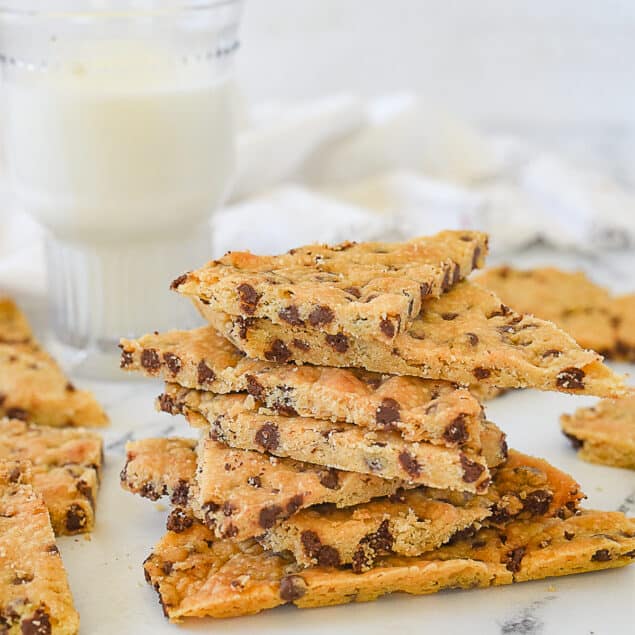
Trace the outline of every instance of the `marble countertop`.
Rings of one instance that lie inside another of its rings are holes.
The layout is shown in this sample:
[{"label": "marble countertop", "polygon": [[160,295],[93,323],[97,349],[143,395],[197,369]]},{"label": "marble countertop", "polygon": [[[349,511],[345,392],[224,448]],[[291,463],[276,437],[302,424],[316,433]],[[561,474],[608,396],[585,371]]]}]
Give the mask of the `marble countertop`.
[{"label": "marble countertop", "polygon": [[[227,620],[190,620],[179,626],[169,624],[163,616],[154,590],[145,583],[141,564],[165,530],[166,505],[143,500],[119,489],[119,475],[125,459],[124,445],[127,440],[152,436],[179,435],[195,436],[180,417],[176,418],[154,411],[153,400],[160,391],[159,381],[125,380],[117,383],[89,382],[77,378],[78,384],[93,389],[110,414],[112,425],[105,431],[106,465],[99,501],[97,527],[92,535],[60,539],[60,546],[82,622],[82,634],[103,635],[114,633],[160,634],[214,631],[247,635],[254,632],[308,635],[322,633],[326,625],[332,633],[361,634],[384,633],[389,629],[449,633],[517,633],[525,635],[600,634],[620,635],[632,632],[635,615],[635,567],[552,579],[484,590],[454,591],[423,597],[396,595],[372,603],[308,610],[284,607],[257,616]],[[488,416],[507,433],[510,447],[545,458],[576,477],[588,496],[586,507],[607,510],[619,510],[635,516],[635,472],[588,464],[578,459],[558,427],[559,414],[594,402],[592,398],[528,391],[509,393],[487,405]],[[567,268],[582,268],[618,292],[634,288],[631,272],[635,253],[609,254],[591,259],[554,253],[535,248],[512,258],[515,263],[526,266],[550,263]],[[635,366],[616,364],[618,370],[635,374]]]}]

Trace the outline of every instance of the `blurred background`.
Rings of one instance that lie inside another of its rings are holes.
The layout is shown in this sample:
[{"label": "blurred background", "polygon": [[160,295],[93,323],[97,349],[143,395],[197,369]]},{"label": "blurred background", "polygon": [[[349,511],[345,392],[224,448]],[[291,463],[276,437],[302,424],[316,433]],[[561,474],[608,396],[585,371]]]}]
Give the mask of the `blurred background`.
[{"label": "blurred background", "polygon": [[[214,257],[232,248],[274,253],[304,242],[386,238],[401,239],[446,228],[465,227],[482,229],[492,234],[492,263],[507,261],[530,265],[551,262],[569,269],[586,269],[597,280],[628,291],[635,236],[635,97],[633,66],[635,55],[635,4],[626,0],[600,2],[489,0],[479,2],[428,0],[246,0],[239,32],[240,48],[235,59],[234,111],[238,125],[238,164],[224,203],[212,220]],[[41,297],[46,288],[39,227],[19,210],[2,169],[0,176],[5,221],[0,231],[0,287],[20,296]]]}]

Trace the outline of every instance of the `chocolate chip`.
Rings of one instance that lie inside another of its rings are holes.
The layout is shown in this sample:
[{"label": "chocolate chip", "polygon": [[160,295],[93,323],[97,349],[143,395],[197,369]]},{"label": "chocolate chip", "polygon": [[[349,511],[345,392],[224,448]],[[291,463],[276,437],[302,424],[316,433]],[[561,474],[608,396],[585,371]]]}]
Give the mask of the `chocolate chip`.
[{"label": "chocolate chip", "polygon": [[475,526],[473,525],[468,527],[461,530],[456,531],[451,537],[448,542],[448,544],[454,544],[459,541],[466,540],[475,536],[477,530]]},{"label": "chocolate chip", "polygon": [[395,399],[389,398],[384,398],[376,410],[376,420],[377,424],[388,427],[394,427],[394,424],[400,420],[400,405]]},{"label": "chocolate chip", "polygon": [[49,615],[44,608],[40,607],[35,610],[35,611],[32,617],[21,621],[20,626],[22,635],[50,635],[52,632],[52,627]]},{"label": "chocolate chip", "polygon": [[305,530],[301,532],[300,539],[305,554],[312,559],[316,558],[322,545],[318,535],[315,531],[309,530]]},{"label": "chocolate chip", "polygon": [[161,364],[160,358],[158,353],[155,349],[149,348],[151,349],[144,349],[141,354],[141,365],[148,370],[152,372],[156,371],[160,368]]},{"label": "chocolate chip", "polygon": [[278,428],[274,423],[267,422],[257,431],[254,438],[257,443],[267,451],[273,451],[278,447],[279,441],[279,432]]},{"label": "chocolate chip", "polygon": [[50,544],[46,549],[47,552],[56,555],[60,553],[58,548],[56,544]]},{"label": "chocolate chip", "polygon": [[356,287],[348,287],[342,290],[346,291],[345,292],[359,299],[362,295],[360,289]]},{"label": "chocolate chip", "polygon": [[94,498],[92,489],[87,482],[82,479],[77,481],[76,486],[77,491],[88,500],[94,508]]},{"label": "chocolate chip", "polygon": [[294,346],[295,347],[299,350],[306,352],[306,351],[310,350],[310,345],[306,342],[302,340],[295,338],[294,338],[292,342]]},{"label": "chocolate chip", "polygon": [[319,472],[319,478],[320,482],[325,488],[335,490],[339,488],[339,475],[337,471],[333,469],[328,469],[330,470]]},{"label": "chocolate chip", "polygon": [[612,558],[608,549],[600,549],[595,552],[591,557],[591,561],[600,562],[606,562],[611,560]]},{"label": "chocolate chip", "polygon": [[133,363],[133,356],[132,352],[124,351],[121,352],[120,368],[125,368]]},{"label": "chocolate chip", "polygon": [[239,337],[244,340],[248,338],[247,337],[248,329],[252,326],[254,322],[253,318],[246,318],[242,316],[236,316],[234,320],[234,325],[237,325],[239,330]]},{"label": "chocolate chip", "polygon": [[479,245],[477,244],[474,249],[472,261],[472,269],[476,269],[481,255],[481,249]]},{"label": "chocolate chip", "polygon": [[299,509],[300,509],[303,504],[304,500],[304,496],[301,494],[296,494],[288,501],[286,506],[286,510],[289,514],[293,514]]},{"label": "chocolate chip", "polygon": [[181,413],[181,406],[179,406],[169,394],[163,393],[158,398],[158,402],[160,410],[167,413],[175,415]]},{"label": "chocolate chip", "polygon": [[278,316],[284,321],[294,326],[304,326],[304,321],[300,317],[298,307],[294,305],[291,305],[280,310]]},{"label": "chocolate chip", "polygon": [[339,333],[335,335],[327,334],[325,337],[326,342],[337,352],[341,353],[345,353],[349,348],[349,344],[347,336],[342,333]]},{"label": "chocolate chip", "polygon": [[491,370],[488,369],[483,367],[476,367],[473,371],[473,375],[479,380],[485,379],[491,376]]},{"label": "chocolate chip", "polygon": [[381,331],[385,336],[389,338],[393,338],[395,334],[395,326],[391,320],[385,318],[380,321],[379,327]]},{"label": "chocolate chip", "polygon": [[584,370],[574,367],[568,367],[559,372],[556,378],[556,386],[567,389],[584,389],[585,385],[583,381],[585,374]]},{"label": "chocolate chip", "polygon": [[571,541],[575,536],[575,533],[571,532],[569,532],[565,530],[564,533],[564,537],[567,541]]},{"label": "chocolate chip", "polygon": [[282,600],[286,602],[292,602],[304,596],[307,589],[306,581],[299,575],[290,575],[285,577],[281,580],[279,593]]},{"label": "chocolate chip", "polygon": [[465,443],[469,437],[465,420],[467,415],[465,413],[461,413],[444,429],[443,437],[447,442],[460,445]]},{"label": "chocolate chip", "polygon": [[263,294],[258,294],[251,284],[243,283],[237,287],[237,289],[240,299],[241,310],[248,315],[253,315],[259,301]]},{"label": "chocolate chip", "polygon": [[88,520],[85,512],[80,505],[74,503],[67,509],[66,516],[66,527],[68,531],[78,531],[86,527]]},{"label": "chocolate chip", "polygon": [[259,401],[264,402],[266,398],[266,394],[264,388],[256,379],[253,375],[246,375],[246,384],[247,392]]},{"label": "chocolate chip", "polygon": [[334,313],[330,308],[326,306],[321,305],[315,307],[309,314],[308,320],[311,326],[316,327],[322,326],[331,323],[334,319]]},{"label": "chocolate chip", "polygon": [[583,447],[584,443],[581,439],[570,433],[565,432],[563,431],[564,436],[568,438],[571,443],[572,447],[577,450]]},{"label": "chocolate chip", "polygon": [[169,561],[165,561],[162,566],[161,568],[163,572],[166,576],[170,575],[173,569],[174,563]]},{"label": "chocolate chip", "polygon": [[526,547],[519,547],[514,549],[507,553],[505,561],[506,569],[513,573],[520,571],[521,566],[521,562],[526,552]]},{"label": "chocolate chip", "polygon": [[446,313],[442,313],[441,316],[443,320],[447,321],[451,321],[455,319],[460,314],[452,312],[448,312]]},{"label": "chocolate chip", "polygon": [[139,495],[154,501],[158,500],[162,495],[156,489],[153,483],[149,482],[143,484],[139,490]]},{"label": "chocolate chip", "polygon": [[477,481],[484,471],[485,469],[482,465],[471,460],[467,458],[466,454],[461,453],[460,459],[462,468],[464,472],[463,479],[465,482],[470,483]]},{"label": "chocolate chip", "polygon": [[523,509],[533,515],[542,515],[546,514],[553,499],[552,493],[546,490],[536,490],[529,493],[523,502]]},{"label": "chocolate chip", "polygon": [[271,506],[261,509],[259,516],[259,523],[262,528],[267,529],[273,527],[277,519],[281,514],[283,510],[280,506],[276,505]]},{"label": "chocolate chip", "polygon": [[408,452],[404,450],[399,454],[398,459],[400,464],[405,471],[412,477],[416,477],[420,475],[421,468],[417,460]]},{"label": "chocolate chip", "polygon": [[260,476],[255,475],[257,476],[252,476],[248,477],[247,482],[249,485],[255,488],[261,488],[262,486],[262,482]]},{"label": "chocolate chip", "polygon": [[27,421],[29,417],[28,412],[22,408],[14,407],[6,410],[6,416],[11,419],[15,419],[23,421]]},{"label": "chocolate chip", "polygon": [[175,508],[170,513],[166,522],[166,528],[170,531],[177,533],[182,533],[193,525],[193,517],[180,508]]},{"label": "chocolate chip", "polygon": [[318,565],[325,567],[335,567],[339,566],[341,561],[339,551],[332,546],[324,545],[319,550],[317,557]]},{"label": "chocolate chip", "polygon": [[178,277],[172,281],[170,285],[170,289],[174,290],[178,289],[179,286],[185,282],[186,282],[188,277],[187,274],[183,274]]},{"label": "chocolate chip", "polygon": [[292,356],[291,352],[281,339],[275,339],[272,343],[270,351],[265,351],[264,357],[269,361],[273,361],[283,363],[288,361]]},{"label": "chocolate chip", "polygon": [[452,284],[451,279],[452,281],[452,273],[450,268],[446,266],[443,279],[441,285],[441,291],[446,292],[451,288]]},{"label": "chocolate chip", "polygon": [[189,483],[181,478],[175,487],[171,496],[171,501],[173,505],[180,506],[186,506],[188,502],[189,496]]},{"label": "chocolate chip", "polygon": [[10,483],[16,483],[19,481],[22,474],[20,467],[16,466],[11,470],[11,471],[8,476],[8,479]]},{"label": "chocolate chip", "polygon": [[198,384],[203,385],[213,382],[216,378],[215,372],[205,363],[202,359],[197,366],[197,378]]},{"label": "chocolate chip", "polygon": [[29,583],[33,581],[34,577],[33,573],[19,572],[14,575],[14,576],[11,582],[13,585],[17,586]]},{"label": "chocolate chip", "polygon": [[228,517],[232,516],[234,512],[238,509],[234,504],[229,501],[225,501],[222,506],[222,510],[224,517]]},{"label": "chocolate chip", "polygon": [[431,294],[432,289],[430,284],[425,282],[420,284],[420,289],[421,299],[423,300]]},{"label": "chocolate chip", "polygon": [[163,357],[166,364],[173,376],[176,376],[180,371],[182,367],[182,362],[180,358],[176,355],[169,352],[165,353]]},{"label": "chocolate chip", "polygon": [[552,357],[559,357],[562,353],[563,352],[557,349],[547,349],[542,355],[543,358]]}]

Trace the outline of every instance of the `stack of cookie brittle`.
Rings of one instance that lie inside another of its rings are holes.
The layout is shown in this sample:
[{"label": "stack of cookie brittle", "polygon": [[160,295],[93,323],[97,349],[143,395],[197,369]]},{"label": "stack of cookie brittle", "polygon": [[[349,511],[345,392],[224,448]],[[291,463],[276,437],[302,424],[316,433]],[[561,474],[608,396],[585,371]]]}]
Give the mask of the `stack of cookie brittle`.
[{"label": "stack of cookie brittle", "polygon": [[92,531],[95,521],[95,505],[101,470],[103,451],[102,438],[84,428],[105,425],[108,418],[91,393],[76,388],[53,359],[36,341],[26,317],[11,299],[0,297],[0,508],[0,633],[77,633],[79,618],[74,608],[54,535],[73,535]]},{"label": "stack of cookie brittle", "polygon": [[174,281],[173,289],[190,296],[211,324],[192,331],[175,331],[122,341],[122,368],[165,379],[166,385],[156,404],[165,412],[184,415],[201,433],[200,439],[147,439],[129,443],[121,481],[126,489],[153,500],[169,496],[173,506],[166,534],[145,562],[146,577],[158,592],[165,614],[174,621],[190,616],[226,617],[254,613],[289,602],[304,607],[370,600],[397,590],[419,595],[453,587],[487,586],[624,565],[635,557],[635,523],[620,514],[578,510],[583,494],[575,481],[544,461],[507,449],[504,434],[486,418],[476,394],[487,390],[527,386],[573,393],[615,396],[623,392],[622,380],[605,367],[600,356],[581,347],[551,323],[517,314],[493,294],[464,279],[484,262],[488,237],[477,232],[446,232],[401,244],[371,243],[304,247],[274,258],[234,252]]}]

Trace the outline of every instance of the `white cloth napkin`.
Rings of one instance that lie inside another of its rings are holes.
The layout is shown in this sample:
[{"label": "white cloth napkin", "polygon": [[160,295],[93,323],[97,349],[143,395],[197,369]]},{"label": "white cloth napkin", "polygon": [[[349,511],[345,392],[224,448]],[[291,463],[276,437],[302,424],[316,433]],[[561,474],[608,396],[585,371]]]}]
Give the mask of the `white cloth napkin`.
[{"label": "white cloth napkin", "polygon": [[[539,240],[558,248],[589,251],[635,246],[635,194],[606,174],[573,163],[560,156],[547,153],[526,139],[491,136],[411,95],[396,95],[367,102],[352,96],[339,95],[304,104],[271,104],[255,107],[241,105],[242,127],[238,140],[238,166],[232,193],[226,206],[212,220],[215,256],[232,249],[248,249],[262,253],[276,253],[302,243],[386,238],[399,239],[434,232],[442,228],[477,228],[491,233],[492,252],[516,250]],[[6,175],[0,174],[0,290],[43,294],[45,287],[41,230],[23,214],[8,211],[12,206],[6,192]]]}]

